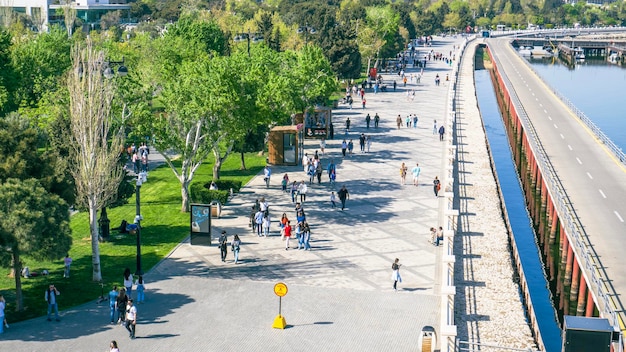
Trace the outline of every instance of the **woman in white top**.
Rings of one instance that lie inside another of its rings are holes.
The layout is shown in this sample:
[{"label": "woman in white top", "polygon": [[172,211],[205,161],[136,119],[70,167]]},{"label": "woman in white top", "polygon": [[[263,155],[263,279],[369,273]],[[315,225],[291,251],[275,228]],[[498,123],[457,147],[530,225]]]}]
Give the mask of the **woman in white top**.
[{"label": "woman in white top", "polygon": [[270,217],[268,213],[265,213],[263,219],[263,236],[268,238],[270,227],[271,222]]},{"label": "woman in white top", "polygon": [[308,187],[304,181],[301,181],[300,185],[298,187],[298,192],[300,195],[300,200],[302,204],[306,199],[306,194],[308,190]]},{"label": "woman in white top", "polygon": [[131,273],[129,268],[126,268],[124,272],[124,281],[123,281],[127,296],[130,298],[132,297],[133,277]]}]

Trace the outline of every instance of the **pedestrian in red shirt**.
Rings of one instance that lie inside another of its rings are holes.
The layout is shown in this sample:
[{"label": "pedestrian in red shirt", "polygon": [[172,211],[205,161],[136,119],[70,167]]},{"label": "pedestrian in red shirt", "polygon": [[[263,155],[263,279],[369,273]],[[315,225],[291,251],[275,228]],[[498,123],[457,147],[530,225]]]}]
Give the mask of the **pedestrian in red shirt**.
[{"label": "pedestrian in red shirt", "polygon": [[290,221],[287,221],[287,224],[284,229],[285,242],[286,244],[285,250],[288,250],[289,248],[289,242],[291,235],[292,228],[290,225]]}]

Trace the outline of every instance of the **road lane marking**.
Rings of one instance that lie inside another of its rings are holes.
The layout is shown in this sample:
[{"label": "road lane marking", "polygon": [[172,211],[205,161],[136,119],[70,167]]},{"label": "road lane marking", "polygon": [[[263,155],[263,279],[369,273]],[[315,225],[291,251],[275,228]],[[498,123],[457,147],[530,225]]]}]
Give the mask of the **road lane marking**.
[{"label": "road lane marking", "polygon": [[564,135],[562,134],[560,134],[560,136],[563,140],[564,139]]},{"label": "road lane marking", "polygon": [[571,151],[572,150],[574,149],[570,146],[572,145],[568,145],[568,147]]},{"label": "road lane marking", "polygon": [[588,172],[587,171],[587,176],[591,179],[593,179],[592,175]]},{"label": "road lane marking", "polygon": [[547,110],[545,109],[544,108],[544,113],[548,114],[547,113]]},{"label": "road lane marking", "polygon": [[553,124],[556,129],[558,129],[558,126],[555,124]]},{"label": "road lane marking", "polygon": [[615,214],[621,222],[625,222],[624,221],[623,219],[617,211],[614,211]]},{"label": "road lane marking", "polygon": [[599,190],[599,191],[602,196],[602,197],[606,199],[607,198],[603,191],[600,189]]},{"label": "road lane marking", "polygon": [[577,162],[581,165],[582,165],[582,161],[577,157],[576,158]]},{"label": "road lane marking", "polygon": [[552,120],[551,116],[548,116],[548,119],[551,120]]}]

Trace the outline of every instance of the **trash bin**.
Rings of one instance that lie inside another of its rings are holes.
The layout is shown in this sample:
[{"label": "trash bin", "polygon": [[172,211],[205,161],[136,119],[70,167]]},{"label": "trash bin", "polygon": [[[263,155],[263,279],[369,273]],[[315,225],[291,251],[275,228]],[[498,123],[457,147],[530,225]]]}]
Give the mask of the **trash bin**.
[{"label": "trash bin", "polygon": [[221,203],[217,201],[212,201],[210,205],[211,205],[211,216],[217,218],[219,218],[221,213]]}]

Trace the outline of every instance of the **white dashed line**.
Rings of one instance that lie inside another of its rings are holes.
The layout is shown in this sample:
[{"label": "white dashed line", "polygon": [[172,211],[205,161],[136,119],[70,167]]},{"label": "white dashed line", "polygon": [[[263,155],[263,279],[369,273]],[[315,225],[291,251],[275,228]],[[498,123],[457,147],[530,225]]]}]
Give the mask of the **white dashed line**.
[{"label": "white dashed line", "polygon": [[574,149],[570,146],[572,145],[568,145],[568,147],[571,151],[572,150]]},{"label": "white dashed line", "polygon": [[547,115],[547,110],[544,109],[544,113],[546,113]]},{"label": "white dashed line", "polygon": [[564,139],[564,135],[562,134],[560,134],[560,136],[563,140]]},{"label": "white dashed line", "polygon": [[548,119],[551,120],[552,120],[551,116],[548,116]]},{"label": "white dashed line", "polygon": [[556,129],[558,129],[558,126],[555,124],[553,124]]},{"label": "white dashed line", "polygon": [[582,161],[577,157],[576,158],[577,162],[581,165],[582,165]]},{"label": "white dashed line", "polygon": [[606,199],[607,198],[603,191],[600,189],[599,190],[599,191],[602,197]]},{"label": "white dashed line", "polygon": [[593,179],[592,175],[588,172],[586,173],[589,178],[592,179]]},{"label": "white dashed line", "polygon": [[625,222],[624,221],[623,219],[617,211],[614,211],[615,214],[621,222]]}]

